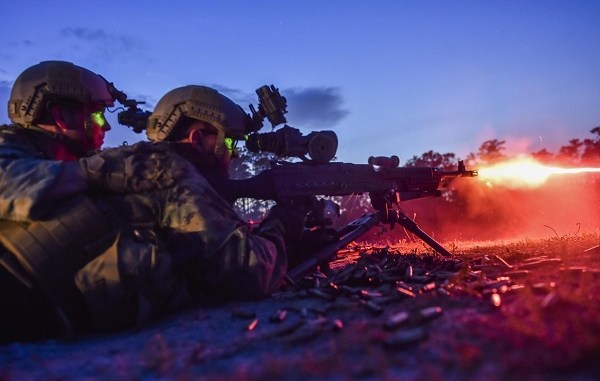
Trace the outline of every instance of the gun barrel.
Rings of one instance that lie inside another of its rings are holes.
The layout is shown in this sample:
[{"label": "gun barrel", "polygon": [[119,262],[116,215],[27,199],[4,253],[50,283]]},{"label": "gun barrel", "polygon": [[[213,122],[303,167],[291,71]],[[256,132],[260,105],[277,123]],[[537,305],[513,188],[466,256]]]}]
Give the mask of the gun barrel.
[{"label": "gun barrel", "polygon": [[443,176],[446,177],[474,177],[478,176],[478,171],[476,170],[466,170],[464,163],[461,159],[458,163],[458,167],[456,171],[443,171]]}]

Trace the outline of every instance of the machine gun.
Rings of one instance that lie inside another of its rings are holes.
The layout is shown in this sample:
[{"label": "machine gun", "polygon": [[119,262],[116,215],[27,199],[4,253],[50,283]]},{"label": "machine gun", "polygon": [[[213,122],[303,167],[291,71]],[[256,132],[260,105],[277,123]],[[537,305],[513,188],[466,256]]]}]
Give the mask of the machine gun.
[{"label": "machine gun", "polygon": [[467,170],[461,160],[456,171],[447,171],[433,167],[398,167],[399,159],[393,155],[391,158],[381,157],[371,157],[368,164],[358,164],[335,162],[326,163],[298,162],[294,163],[275,161],[271,163],[271,167],[255,176],[244,180],[229,180],[227,186],[222,188],[225,196],[231,201],[242,197],[276,201],[278,203],[303,203],[311,206],[307,226],[313,231],[321,229],[331,238],[330,220],[324,212],[325,203],[306,201],[318,196],[341,196],[368,193],[375,211],[361,217],[335,232],[336,239],[313,253],[309,260],[290,270],[288,276],[293,279],[297,279],[308,271],[333,259],[337,251],[353,241],[379,223],[389,224],[392,228],[397,223],[418,237],[440,254],[447,256],[451,255],[443,246],[425,232],[399,208],[399,204],[404,201],[442,196],[441,188],[451,179],[458,177],[477,177],[477,171]]},{"label": "machine gun", "polygon": [[[225,197],[232,202],[239,198],[251,198],[285,203],[309,205],[307,225],[311,232],[322,231],[329,241],[314,251],[308,260],[293,268],[287,273],[290,280],[298,279],[316,266],[325,265],[334,258],[338,251],[380,223],[390,224],[391,229],[397,223],[418,237],[439,253],[447,256],[451,255],[443,246],[425,232],[398,207],[404,201],[442,196],[441,189],[452,179],[458,177],[473,177],[478,175],[477,171],[466,169],[463,161],[458,161],[458,168],[452,172],[433,167],[399,167],[399,157],[370,157],[367,164],[331,162],[335,155],[338,143],[336,134],[332,131],[315,131],[305,136],[298,130],[287,125],[273,132],[259,133],[263,118],[268,118],[274,130],[277,125],[285,123],[286,99],[280,95],[278,90],[272,85],[259,88],[256,92],[259,98],[258,112],[251,104],[252,117],[255,123],[255,132],[248,137],[245,147],[252,152],[271,152],[279,156],[301,158],[301,162],[272,161],[270,168],[249,179],[241,180],[228,180],[226,186],[220,187]],[[342,196],[368,193],[375,212],[364,215],[331,234],[331,220],[324,212],[328,203],[315,201],[317,196]],[[311,233],[311,237],[319,236]]]}]

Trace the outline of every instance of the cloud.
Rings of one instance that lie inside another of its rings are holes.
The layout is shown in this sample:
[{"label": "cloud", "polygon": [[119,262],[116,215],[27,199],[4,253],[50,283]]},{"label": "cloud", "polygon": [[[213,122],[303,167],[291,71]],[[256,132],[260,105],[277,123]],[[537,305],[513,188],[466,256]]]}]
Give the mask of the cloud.
[{"label": "cloud", "polygon": [[144,42],[127,35],[121,35],[109,33],[102,29],[93,29],[85,27],[67,27],[60,30],[61,35],[78,43],[82,43],[86,46],[90,47],[92,52],[96,52],[109,57],[108,55],[130,55],[138,53],[144,49]]},{"label": "cloud", "polygon": [[279,92],[287,99],[288,109],[287,120],[298,127],[318,129],[330,128],[338,123],[349,114],[348,110],[342,108],[343,101],[338,87],[310,87],[306,88],[291,88]]},{"label": "cloud", "polygon": [[100,29],[93,30],[88,28],[80,27],[70,27],[61,29],[61,34],[68,37],[73,37],[77,39],[89,41],[100,41],[105,40],[109,38],[107,33]]}]

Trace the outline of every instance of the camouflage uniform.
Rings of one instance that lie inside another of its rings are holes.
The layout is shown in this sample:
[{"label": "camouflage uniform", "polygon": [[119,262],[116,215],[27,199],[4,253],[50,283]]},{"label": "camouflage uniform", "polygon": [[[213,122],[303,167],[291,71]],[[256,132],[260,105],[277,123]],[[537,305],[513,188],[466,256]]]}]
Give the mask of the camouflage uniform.
[{"label": "camouflage uniform", "polygon": [[56,144],[52,138],[46,134],[13,126],[2,125],[0,129],[0,172],[2,181],[0,181],[0,218],[20,222],[27,222],[42,217],[47,210],[58,202],[83,192],[87,189],[86,179],[83,177],[78,163],[52,160],[51,148]]},{"label": "camouflage uniform", "polygon": [[[276,219],[265,222],[256,234],[251,233],[246,223],[238,217],[232,208],[187,161],[174,153],[169,156],[175,161],[185,161],[188,168],[187,176],[171,188],[149,192],[125,194],[87,193],[101,210],[109,209],[117,213],[116,219],[122,222],[111,244],[93,255],[91,260],[78,270],[74,277],[77,288],[84,295],[95,328],[123,328],[199,300],[219,300],[260,297],[274,291],[283,279],[287,264],[283,239],[283,224]],[[77,179],[71,163],[48,160],[49,155],[39,148],[44,142],[29,131],[6,128],[0,131],[0,214],[1,218],[16,221],[29,221],[41,218],[59,201],[71,198],[85,189],[85,179]],[[139,143],[134,145],[107,150],[105,154],[124,159],[153,143]]]}]

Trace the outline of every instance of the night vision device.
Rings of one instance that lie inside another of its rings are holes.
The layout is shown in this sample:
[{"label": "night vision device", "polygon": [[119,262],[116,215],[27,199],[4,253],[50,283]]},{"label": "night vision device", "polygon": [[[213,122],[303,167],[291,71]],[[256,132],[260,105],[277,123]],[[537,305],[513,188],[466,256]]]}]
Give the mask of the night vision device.
[{"label": "night vision device", "polygon": [[273,85],[265,85],[256,90],[259,100],[258,111],[252,104],[248,106],[252,113],[252,119],[257,131],[263,126],[262,122],[266,117],[271,124],[273,129],[280,124],[285,124],[282,128],[275,131],[264,133],[255,132],[249,135],[245,147],[251,152],[270,152],[283,157],[297,157],[305,161],[317,163],[325,163],[331,161],[335,156],[338,144],[337,135],[332,131],[314,131],[305,136],[297,129],[286,125],[287,102],[286,98],[280,95],[279,90]]}]

